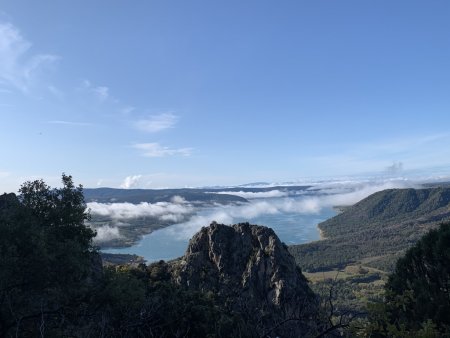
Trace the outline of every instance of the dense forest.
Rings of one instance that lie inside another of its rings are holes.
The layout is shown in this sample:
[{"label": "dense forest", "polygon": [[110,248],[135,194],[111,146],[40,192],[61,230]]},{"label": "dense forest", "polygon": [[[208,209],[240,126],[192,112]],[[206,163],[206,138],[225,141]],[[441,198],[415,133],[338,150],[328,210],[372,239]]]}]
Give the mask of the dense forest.
[{"label": "dense forest", "polygon": [[[287,318],[269,327],[256,323],[252,314],[229,306],[238,299],[223,298],[223,294],[253,295],[252,289],[237,289],[235,285],[225,293],[223,288],[230,282],[227,275],[209,290],[190,287],[188,278],[185,284],[175,282],[172,265],[162,261],[149,265],[144,264],[103,266],[101,258],[92,241],[96,233],[86,225],[89,218],[81,186],[75,186],[70,176],[62,175],[63,188],[51,188],[42,181],[27,182],[23,184],[18,194],[3,194],[0,198],[0,335],[4,337],[199,337],[275,337],[284,325],[298,325],[309,330],[302,335],[308,337],[329,337],[342,335],[368,337],[441,337],[450,334],[448,315],[450,308],[449,286],[450,226],[445,224],[429,232],[406,252],[387,279],[382,297],[366,298],[371,303],[367,309],[360,309],[360,299],[355,299],[353,313],[339,307],[339,297],[350,299],[358,293],[358,283],[373,282],[375,272],[370,267],[356,266],[352,272],[349,266],[342,273],[354,273],[354,289],[349,293],[345,279],[328,279],[329,285],[321,284],[324,289],[314,296],[305,284],[301,292],[308,295],[312,305],[307,307],[309,312]],[[254,234],[266,244],[262,247],[248,247],[248,251],[240,262],[251,262],[256,265],[243,265],[247,277],[254,275],[256,286],[261,282],[256,276],[269,272],[271,276],[280,276],[281,271],[288,271],[301,286],[306,280],[292,258],[270,228],[240,224],[232,227]],[[197,266],[198,257],[205,254],[197,242],[192,242],[191,252],[199,251],[186,259],[193,261],[188,272],[201,286],[224,273],[223,267],[228,266],[233,270],[235,263],[221,259],[239,259],[232,250],[206,265]],[[446,189],[420,192],[417,204],[401,210],[420,218],[416,210],[423,208],[433,216],[439,215],[445,203]],[[196,238],[210,238],[213,249],[222,252],[224,242],[232,248],[236,240],[225,234],[234,232],[225,225],[215,226],[221,230],[221,242],[199,233]],[[352,217],[343,213],[337,218],[342,223],[325,223],[322,228],[331,239],[333,231],[345,232],[344,222],[351,222]],[[399,210],[395,205],[386,204],[381,210],[388,216],[374,217],[391,224],[407,219],[398,216]],[[367,201],[353,207],[353,211],[369,205]],[[217,266],[217,272],[205,271],[207,266]],[[372,218],[361,216],[362,222],[369,224]],[[298,302],[298,309],[307,309],[302,302]],[[382,194],[395,195],[393,190]],[[262,237],[263,232],[273,237]],[[296,260],[302,261],[297,251]],[[284,286],[279,280],[276,287]],[[213,227],[202,232],[214,231]],[[338,224],[335,230],[331,224]]]}]

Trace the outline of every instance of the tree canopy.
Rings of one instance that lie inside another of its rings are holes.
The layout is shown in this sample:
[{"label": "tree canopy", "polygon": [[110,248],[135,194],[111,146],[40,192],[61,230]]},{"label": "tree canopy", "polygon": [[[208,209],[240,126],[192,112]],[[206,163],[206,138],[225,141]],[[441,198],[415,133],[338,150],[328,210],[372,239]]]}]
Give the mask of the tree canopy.
[{"label": "tree canopy", "polygon": [[425,236],[406,252],[405,256],[398,260],[395,270],[390,276],[385,288],[385,303],[372,305],[370,329],[372,336],[407,337],[444,337],[450,336],[450,223],[440,224],[438,229],[430,230]]},{"label": "tree canopy", "polygon": [[34,330],[37,325],[54,326],[55,321],[70,317],[77,304],[81,304],[88,278],[92,278],[94,261],[99,258],[92,243],[95,232],[84,224],[89,217],[84,200],[81,186],[75,187],[71,176],[62,174],[62,188],[50,188],[41,180],[23,183],[18,194],[6,194],[0,197],[0,269],[0,335],[4,335],[12,328],[23,335]]},{"label": "tree canopy", "polygon": [[395,271],[390,277],[386,286],[387,292],[387,301],[391,303],[400,295],[410,294],[412,298],[407,304],[393,313],[398,318],[402,318],[412,327],[427,320],[431,320],[441,328],[450,327],[450,224],[442,224],[438,230],[432,230],[419,241],[415,246],[408,250],[405,256],[398,261]]}]

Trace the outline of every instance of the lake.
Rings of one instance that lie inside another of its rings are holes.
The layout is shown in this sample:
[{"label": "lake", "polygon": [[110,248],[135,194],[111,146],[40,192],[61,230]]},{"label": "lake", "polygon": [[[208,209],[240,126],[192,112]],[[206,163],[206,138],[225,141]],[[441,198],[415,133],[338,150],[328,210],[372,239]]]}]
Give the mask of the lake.
[{"label": "lake", "polygon": [[295,199],[291,198],[287,199],[278,198],[274,199],[254,200],[245,205],[219,206],[200,208],[188,221],[170,226],[153,232],[145,237],[136,245],[126,248],[104,250],[103,252],[135,254],[143,257],[149,262],[174,259],[183,255],[187,247],[190,238],[203,226],[207,226],[213,221],[226,224],[232,224],[242,222],[267,226],[272,228],[283,242],[289,245],[306,243],[320,239],[317,224],[336,215],[336,211],[330,206],[312,210],[296,207],[305,202],[304,198],[300,197]]}]

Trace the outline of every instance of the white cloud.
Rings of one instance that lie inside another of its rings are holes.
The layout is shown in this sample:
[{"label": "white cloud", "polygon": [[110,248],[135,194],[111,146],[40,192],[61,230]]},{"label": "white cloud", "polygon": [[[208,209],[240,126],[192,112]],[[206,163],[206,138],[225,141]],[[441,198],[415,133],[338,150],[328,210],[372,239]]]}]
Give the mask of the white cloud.
[{"label": "white cloud", "polygon": [[131,176],[127,176],[122,183],[121,182],[120,188],[126,189],[133,188],[139,186],[139,184],[142,178],[142,175],[133,175]]},{"label": "white cloud", "polygon": [[362,184],[356,185],[355,182],[350,182],[350,185],[343,184],[341,188],[346,193],[328,194],[323,194],[318,191],[319,195],[311,196],[304,196],[284,198],[274,198],[266,200],[252,200],[249,204],[220,206],[209,210],[201,215],[195,215],[186,222],[175,225],[169,228],[173,233],[174,237],[180,240],[185,240],[191,238],[201,227],[206,226],[213,221],[226,224],[232,224],[241,221],[251,221],[262,216],[275,214],[290,213],[302,215],[309,214],[319,214],[325,208],[336,206],[351,205],[376,192],[387,189],[411,187],[411,183],[407,182],[393,181],[382,182]]},{"label": "white cloud", "polygon": [[403,163],[401,162],[394,162],[393,164],[387,167],[386,166],[386,171],[391,174],[396,174],[402,171],[403,169]]},{"label": "white cloud", "polygon": [[153,133],[156,132],[171,128],[176,124],[178,120],[178,116],[171,113],[164,113],[162,114],[149,116],[149,118],[140,120],[135,123],[136,128],[140,129],[140,130]]},{"label": "white cloud", "polygon": [[122,221],[142,217],[155,217],[162,221],[179,222],[185,220],[188,215],[192,214],[194,209],[190,204],[184,203],[179,199],[175,203],[169,202],[162,202],[152,203],[142,202],[138,204],[126,203],[104,203],[92,202],[87,204],[90,211],[93,216],[97,215],[111,218],[115,221]]},{"label": "white cloud", "polygon": [[4,85],[18,89],[23,92],[28,92],[31,86],[36,79],[38,72],[46,65],[53,63],[60,58],[54,55],[44,54],[29,55],[32,44],[23,37],[15,26],[10,23],[1,22],[0,27],[0,83]]},{"label": "white cloud", "polygon": [[172,197],[171,202],[177,204],[182,204],[187,203],[185,199],[181,196],[180,196],[177,195]]},{"label": "white cloud", "polygon": [[97,234],[95,238],[94,239],[95,242],[104,242],[120,238],[122,237],[119,232],[119,228],[115,226],[116,227],[112,226],[106,225],[101,227],[93,228],[96,230]]},{"label": "white cloud", "polygon": [[184,148],[174,149],[162,146],[158,143],[140,143],[132,145],[134,148],[142,151],[142,156],[147,157],[161,157],[178,155],[185,156],[190,156],[193,148]]}]

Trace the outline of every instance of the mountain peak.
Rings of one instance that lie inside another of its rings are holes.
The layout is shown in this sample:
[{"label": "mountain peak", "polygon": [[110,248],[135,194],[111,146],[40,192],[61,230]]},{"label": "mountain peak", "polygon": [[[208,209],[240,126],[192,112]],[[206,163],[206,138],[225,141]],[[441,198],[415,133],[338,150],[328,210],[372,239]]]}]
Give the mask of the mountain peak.
[{"label": "mountain peak", "polygon": [[[179,259],[173,271],[176,282],[190,289],[202,291],[210,291],[214,293],[226,303],[230,310],[239,313],[258,325],[261,334],[284,320],[291,318],[305,318],[317,307],[317,301],[300,270],[296,265],[294,259],[288,251],[286,245],[282,243],[272,229],[262,226],[241,223],[230,226],[213,222],[207,227],[202,228],[191,240],[185,255]],[[294,321],[290,324],[281,326],[277,332],[285,336],[298,335],[307,330],[305,321]]]}]

